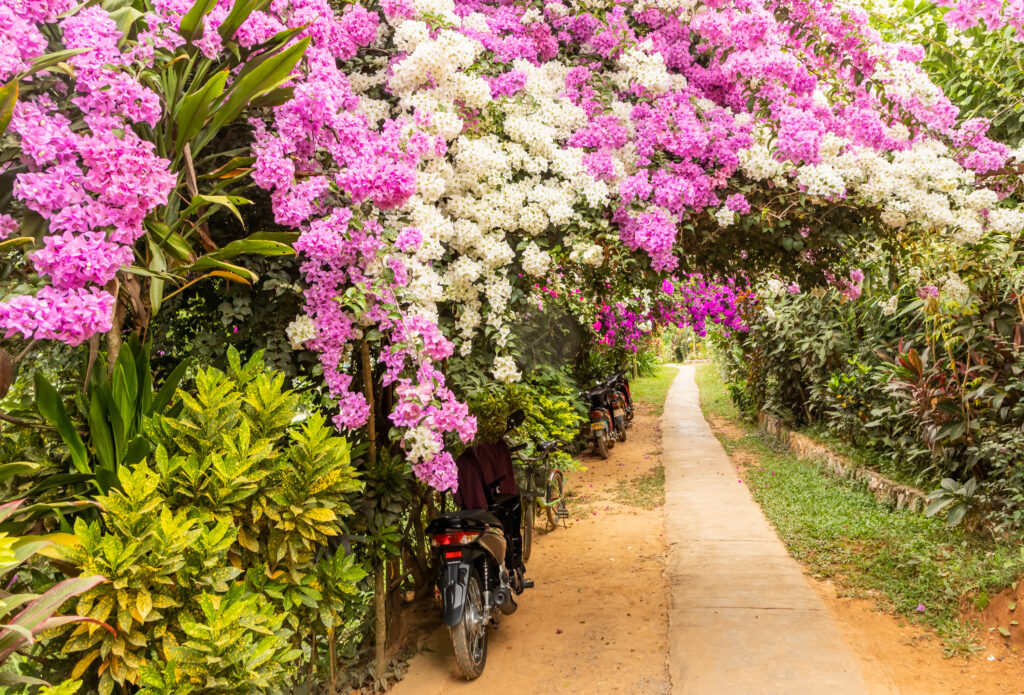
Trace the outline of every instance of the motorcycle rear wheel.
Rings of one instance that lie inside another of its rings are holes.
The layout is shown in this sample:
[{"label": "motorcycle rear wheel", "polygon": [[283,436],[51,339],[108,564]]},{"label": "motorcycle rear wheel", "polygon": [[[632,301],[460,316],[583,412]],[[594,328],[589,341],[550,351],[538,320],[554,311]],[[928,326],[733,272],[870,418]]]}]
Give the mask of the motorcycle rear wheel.
[{"label": "motorcycle rear wheel", "polygon": [[608,439],[601,432],[596,436],[595,449],[600,457],[606,461],[609,457],[609,452]]},{"label": "motorcycle rear wheel", "polygon": [[615,428],[618,435],[619,440],[625,442],[627,438],[626,429],[626,425],[623,417],[619,417],[615,418]]},{"label": "motorcycle rear wheel", "polygon": [[465,679],[474,680],[482,674],[486,663],[487,649],[487,636],[480,582],[476,570],[473,570],[468,580],[466,600],[460,622],[449,628],[456,662],[456,671]]}]

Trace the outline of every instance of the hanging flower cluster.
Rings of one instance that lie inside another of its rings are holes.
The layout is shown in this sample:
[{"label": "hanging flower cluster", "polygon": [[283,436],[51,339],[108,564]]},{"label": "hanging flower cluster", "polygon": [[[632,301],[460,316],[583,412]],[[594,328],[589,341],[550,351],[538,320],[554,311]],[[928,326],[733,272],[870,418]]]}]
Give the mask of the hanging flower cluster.
[{"label": "hanging flower cluster", "polygon": [[706,335],[709,323],[719,324],[726,332],[746,330],[739,308],[740,300],[750,292],[739,289],[733,280],[722,283],[711,282],[699,273],[665,279],[657,292],[644,291],[626,300],[600,304],[592,326],[599,343],[635,352],[640,349],[644,340],[662,326],[688,327],[701,336]]},{"label": "hanging flower cluster", "polygon": [[[50,283],[34,295],[18,295],[0,304],[0,330],[32,339],[57,339],[76,346],[95,333],[109,330],[115,297],[101,288],[133,260],[132,244],[142,235],[145,216],[166,201],[176,179],[166,160],[155,155],[155,146],[132,130],[135,124],[154,125],[161,115],[160,98],[134,76],[132,70],[140,64],[136,54],[121,49],[122,34],[112,17],[100,7],[91,7],[56,22],[65,48],[74,52],[67,60],[75,74],[69,95],[38,93],[16,103],[10,123],[26,170],[15,175],[13,197],[48,223],[48,233],[41,248],[31,255],[32,268]],[[39,3],[5,2],[0,8],[0,23],[6,25],[0,67],[0,83],[24,71],[48,48],[36,22],[53,22],[73,5],[71,1],[54,0]]]}]

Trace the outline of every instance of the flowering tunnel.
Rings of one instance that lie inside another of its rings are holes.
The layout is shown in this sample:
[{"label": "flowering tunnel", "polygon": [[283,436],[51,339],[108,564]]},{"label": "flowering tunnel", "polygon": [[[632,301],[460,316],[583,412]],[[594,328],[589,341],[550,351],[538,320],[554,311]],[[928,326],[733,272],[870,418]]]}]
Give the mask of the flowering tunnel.
[{"label": "flowering tunnel", "polygon": [[[381,561],[399,552],[398,514],[411,482],[419,499],[458,487],[454,456],[501,425],[493,393],[565,410],[566,432],[578,424],[568,401],[577,394],[550,366],[637,353],[666,326],[744,334],[765,281],[777,297],[827,283],[851,303],[862,294],[862,249],[890,249],[926,238],[960,248],[1023,229],[1024,211],[1015,205],[1022,153],[999,141],[998,123],[962,110],[928,77],[922,45],[890,42],[872,26],[878,7],[813,0],[360,0],[0,0],[0,398],[30,404],[32,417],[0,413],[9,425],[35,424],[62,437],[63,485],[93,485],[105,509],[153,510],[148,495],[199,485],[189,437],[220,403],[242,403],[209,432],[234,431],[239,439],[214,459],[224,480],[252,480],[228,465],[278,442],[291,456],[287,489],[338,495],[332,503],[314,507],[294,548],[277,535],[258,540],[270,494],[236,538],[202,514],[180,524],[160,515],[163,548],[170,528],[193,529],[234,568],[203,585],[223,594],[227,576],[266,566],[262,582],[283,580],[277,563],[292,562],[289,589],[259,587],[293,607],[324,599],[326,579],[310,579],[314,544],[343,533],[341,518],[359,509],[392,510],[362,528],[382,595]],[[950,26],[1019,39],[1024,31],[1022,4],[964,0],[944,10]],[[143,679],[142,646],[119,643],[74,665],[75,679],[93,668],[102,693]],[[159,607],[146,589],[117,615],[128,635]],[[55,388],[37,374],[33,402],[17,365],[30,360],[63,376]],[[101,529],[79,519],[74,530],[83,547],[101,551]],[[150,357],[168,387],[131,405],[118,394],[153,389]],[[339,555],[329,570],[341,587],[364,578]],[[78,609],[103,622],[113,609],[92,594]],[[262,360],[244,363],[234,345],[264,356],[276,376],[257,376]],[[335,452],[344,469],[324,469],[313,450]],[[544,378],[564,404],[529,391]],[[217,497],[218,511],[255,492]],[[143,514],[119,531],[138,539]],[[88,505],[78,487],[60,505]],[[331,636],[338,624],[330,611],[319,616]],[[936,300],[936,286],[917,290],[922,301]],[[211,622],[220,604],[203,598]],[[206,370],[171,360],[196,357]]]},{"label": "flowering tunnel", "polygon": [[1021,212],[1000,207],[998,188],[977,185],[977,175],[1000,171],[1009,160],[1010,148],[986,137],[986,121],[958,121],[958,110],[919,68],[920,47],[886,42],[868,25],[866,12],[817,0],[605,3],[402,0],[336,6],[325,0],[107,2],[81,7],[69,0],[5,1],[0,9],[5,38],[0,69],[4,134],[2,242],[17,275],[0,304],[0,324],[8,337],[80,344],[105,336],[113,351],[127,329],[143,334],[169,294],[187,293],[200,278],[251,284],[256,273],[232,261],[244,254],[298,254],[305,302],[288,335],[318,355],[324,382],[339,406],[333,422],[341,431],[363,428],[372,412],[362,384],[354,382],[362,343],[394,396],[384,418],[420,478],[441,491],[455,485],[446,436],[472,441],[475,421],[447,383],[444,364],[454,356],[489,355],[491,376],[506,383],[520,379],[516,324],[525,307],[559,302],[604,343],[630,348],[639,337],[666,323],[702,328],[710,321],[743,330],[734,303],[752,277],[776,270],[817,278],[864,238],[920,233],[946,235],[960,243],[1022,226]]}]

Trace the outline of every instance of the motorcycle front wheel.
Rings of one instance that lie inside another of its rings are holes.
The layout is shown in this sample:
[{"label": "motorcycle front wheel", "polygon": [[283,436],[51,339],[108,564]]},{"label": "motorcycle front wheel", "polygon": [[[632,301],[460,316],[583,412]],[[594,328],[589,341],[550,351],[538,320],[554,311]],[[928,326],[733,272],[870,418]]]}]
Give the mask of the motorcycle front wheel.
[{"label": "motorcycle front wheel", "polygon": [[607,460],[609,457],[609,450],[607,438],[600,430],[596,437],[595,449],[602,460]]},{"label": "motorcycle front wheel", "polygon": [[464,606],[462,618],[458,624],[449,628],[456,662],[456,669],[461,676],[468,680],[476,679],[482,674],[486,663],[487,641],[485,618],[483,611],[482,595],[479,578],[475,569],[468,578],[466,601]]}]

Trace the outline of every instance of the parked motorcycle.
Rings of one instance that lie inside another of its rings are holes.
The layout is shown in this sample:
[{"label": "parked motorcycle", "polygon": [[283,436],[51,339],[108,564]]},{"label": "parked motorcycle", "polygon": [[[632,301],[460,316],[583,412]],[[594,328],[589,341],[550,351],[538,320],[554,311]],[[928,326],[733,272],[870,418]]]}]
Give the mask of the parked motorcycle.
[{"label": "parked motorcycle", "polygon": [[609,399],[612,410],[613,422],[619,441],[627,441],[626,429],[631,426],[634,414],[630,389],[628,380],[623,372],[618,372],[604,382],[604,386],[612,390]]},{"label": "parked motorcycle", "polygon": [[618,438],[618,430],[616,426],[613,413],[616,401],[614,394],[618,392],[603,384],[583,394],[588,405],[590,424],[590,436],[594,449],[602,459],[608,459],[610,450]]},{"label": "parked motorcycle", "polygon": [[[455,498],[462,510],[443,514],[428,525],[439,569],[437,584],[441,599],[443,620],[449,628],[458,672],[467,679],[475,679],[482,674],[486,661],[488,628],[497,623],[499,614],[511,614],[518,608],[515,597],[534,584],[525,577],[522,541],[522,499],[516,486],[511,454],[523,446],[510,448],[502,436],[498,443],[470,447],[457,461],[459,484]],[[521,409],[509,415],[505,434],[522,424],[526,415]]]},{"label": "parked motorcycle", "polygon": [[625,419],[627,426],[631,426],[635,414],[634,407],[629,381],[624,372],[618,372],[609,379],[608,385],[613,388],[621,392],[625,400]]}]

